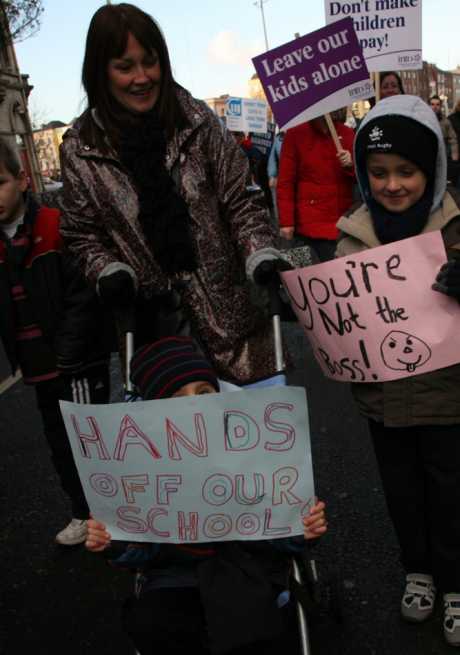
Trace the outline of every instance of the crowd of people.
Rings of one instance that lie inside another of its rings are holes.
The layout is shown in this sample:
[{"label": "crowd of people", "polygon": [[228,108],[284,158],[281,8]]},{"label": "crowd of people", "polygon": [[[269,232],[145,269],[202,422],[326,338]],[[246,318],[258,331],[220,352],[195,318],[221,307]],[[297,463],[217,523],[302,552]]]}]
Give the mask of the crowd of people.
[{"label": "crowd of people", "polygon": [[[131,379],[142,400],[220,392],[220,379],[242,386],[272,377],[277,372],[271,323],[253,299],[253,287],[275,283],[285,263],[279,249],[280,239],[310,247],[319,263],[440,229],[449,259],[433,281],[433,289],[460,301],[460,207],[455,188],[458,180],[460,105],[445,119],[439,97],[433,96],[429,103],[405,93],[400,77],[393,71],[380,75],[380,97],[356,129],[347,126],[341,110],[331,116],[341,146],[337,147],[324,116],[277,134],[269,156],[262,156],[247,134],[231,134],[209,108],[174,80],[167,45],[155,20],[136,6],[124,3],[103,5],[92,17],[87,36],[82,78],[88,106],[65,135],[61,150],[63,189],[55,197],[56,208],[37,205],[12,147],[0,142],[0,230],[1,336],[13,373],[20,368],[25,383],[33,385],[55,468],[71,504],[72,520],[55,538],[62,546],[86,542],[87,550],[106,553],[113,564],[142,571],[139,593],[124,605],[124,625],[140,654],[178,653],[192,646],[198,653],[279,653],[292,638],[290,604],[284,605],[290,555],[327,531],[324,501],[317,501],[303,520],[303,539],[184,546],[130,544],[113,552],[110,533],[97,517],[91,518],[66,435],[58,401],[109,403],[109,357],[114,350],[123,353],[126,325],[135,330],[135,353],[130,364]],[[444,634],[449,645],[460,647],[460,514],[456,506],[460,479],[460,398],[457,388],[459,364],[392,382],[351,384],[359,411],[368,422],[390,515],[399,541],[406,578],[401,601],[401,616],[410,621],[422,622],[432,614],[437,595],[442,594],[445,611]],[[232,605],[232,622],[223,620]],[[236,606],[240,629],[234,630]]]}]

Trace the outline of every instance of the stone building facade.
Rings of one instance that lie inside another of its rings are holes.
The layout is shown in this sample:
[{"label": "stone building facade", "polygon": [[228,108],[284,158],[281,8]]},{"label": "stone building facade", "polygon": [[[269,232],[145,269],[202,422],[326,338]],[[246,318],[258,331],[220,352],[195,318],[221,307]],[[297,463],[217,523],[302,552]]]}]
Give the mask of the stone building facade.
[{"label": "stone building facade", "polygon": [[53,121],[33,131],[33,137],[41,174],[46,177],[55,178],[60,178],[61,172],[59,153],[59,149],[64,134],[70,126],[58,121]]},{"label": "stone building facade", "polygon": [[15,145],[18,149],[25,169],[28,175],[33,189],[39,191],[43,188],[32,136],[32,130],[28,111],[27,98],[32,88],[28,82],[28,76],[22,75],[19,70],[13,45],[11,40],[7,21],[1,3],[0,5],[0,136]]}]

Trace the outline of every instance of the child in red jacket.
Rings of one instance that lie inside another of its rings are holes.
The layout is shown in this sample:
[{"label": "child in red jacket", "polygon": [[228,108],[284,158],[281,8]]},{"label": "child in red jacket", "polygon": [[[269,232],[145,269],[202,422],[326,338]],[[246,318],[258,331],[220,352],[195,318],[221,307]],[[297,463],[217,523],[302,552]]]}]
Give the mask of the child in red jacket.
[{"label": "child in red jacket", "polygon": [[73,459],[59,407],[60,398],[77,402],[108,402],[109,392],[108,355],[96,295],[88,287],[63,249],[59,232],[60,216],[58,210],[39,206],[26,193],[27,179],[15,153],[6,142],[0,140],[0,328],[0,335],[13,375],[20,368],[24,384],[34,385],[38,408],[41,413],[44,431],[62,487],[71,500],[73,520],[57,534],[56,541],[62,545],[73,545],[85,541],[89,511]]},{"label": "child in red jacket", "polygon": [[303,245],[308,245],[314,250],[321,261],[326,261],[334,258],[338,233],[336,224],[341,215],[349,209],[353,202],[353,187],[355,179],[351,153],[353,148],[354,132],[338,120],[333,120],[343,150],[338,152],[324,118],[320,117],[290,129],[286,132],[281,150],[277,186],[277,199],[279,216],[280,236],[289,240],[294,238]]}]

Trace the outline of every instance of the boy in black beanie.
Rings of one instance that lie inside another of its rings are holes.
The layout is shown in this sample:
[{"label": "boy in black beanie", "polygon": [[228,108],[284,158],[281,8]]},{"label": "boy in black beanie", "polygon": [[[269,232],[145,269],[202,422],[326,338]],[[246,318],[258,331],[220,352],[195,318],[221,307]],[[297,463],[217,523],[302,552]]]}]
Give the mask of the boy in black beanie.
[{"label": "boy in black beanie", "polygon": [[[460,514],[458,507],[460,480],[460,364],[390,382],[352,384],[352,391],[361,413],[368,421],[390,515],[400,544],[403,566],[406,573],[406,584],[401,603],[401,615],[408,621],[421,622],[433,613],[437,589],[443,591],[445,612],[444,635],[450,645],[460,647]],[[384,244],[440,229],[449,259],[433,282],[433,288],[460,301],[460,211],[458,199],[452,191],[446,192],[447,162],[442,132],[432,111],[419,97],[400,95],[380,101],[369,113],[361,124],[355,143],[356,170],[364,204],[339,220],[337,226],[342,232],[336,256],[345,256]]]},{"label": "boy in black beanie", "polygon": [[[286,631],[285,618],[276,597],[284,587],[281,579],[286,577],[287,554],[302,548],[302,540],[280,539],[273,542],[228,542],[224,544],[132,544],[116,563],[133,568],[144,568],[139,597],[126,601],[123,613],[124,626],[141,655],[175,655],[190,650],[201,654],[224,653],[231,655],[261,652],[276,655],[289,645],[290,636]],[[143,400],[159,399],[219,392],[219,382],[212,368],[190,337],[169,337],[141,347],[131,359],[131,378]],[[323,502],[317,502],[304,520],[304,539],[320,537],[327,529]],[[110,547],[110,536],[101,522],[89,520],[86,548],[94,553]]]}]

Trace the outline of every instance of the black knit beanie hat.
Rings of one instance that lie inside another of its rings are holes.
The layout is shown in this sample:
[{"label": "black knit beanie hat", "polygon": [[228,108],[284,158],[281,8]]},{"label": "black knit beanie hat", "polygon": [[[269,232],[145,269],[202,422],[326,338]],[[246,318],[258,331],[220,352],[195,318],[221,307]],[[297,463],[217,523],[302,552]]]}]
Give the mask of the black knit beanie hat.
[{"label": "black knit beanie hat", "polygon": [[141,347],[135,352],[131,360],[130,378],[144,400],[170,398],[183,386],[192,382],[206,381],[219,392],[219,384],[215,373],[210,364],[199,350],[195,341],[189,337],[167,337]]},{"label": "black knit beanie hat", "polygon": [[365,164],[367,156],[371,154],[396,154],[412,162],[420,168],[427,178],[428,183],[434,183],[436,169],[438,146],[437,138],[434,132],[420,122],[408,117],[400,115],[389,114],[372,119],[358,132],[355,150],[360,175],[365,172]]}]

